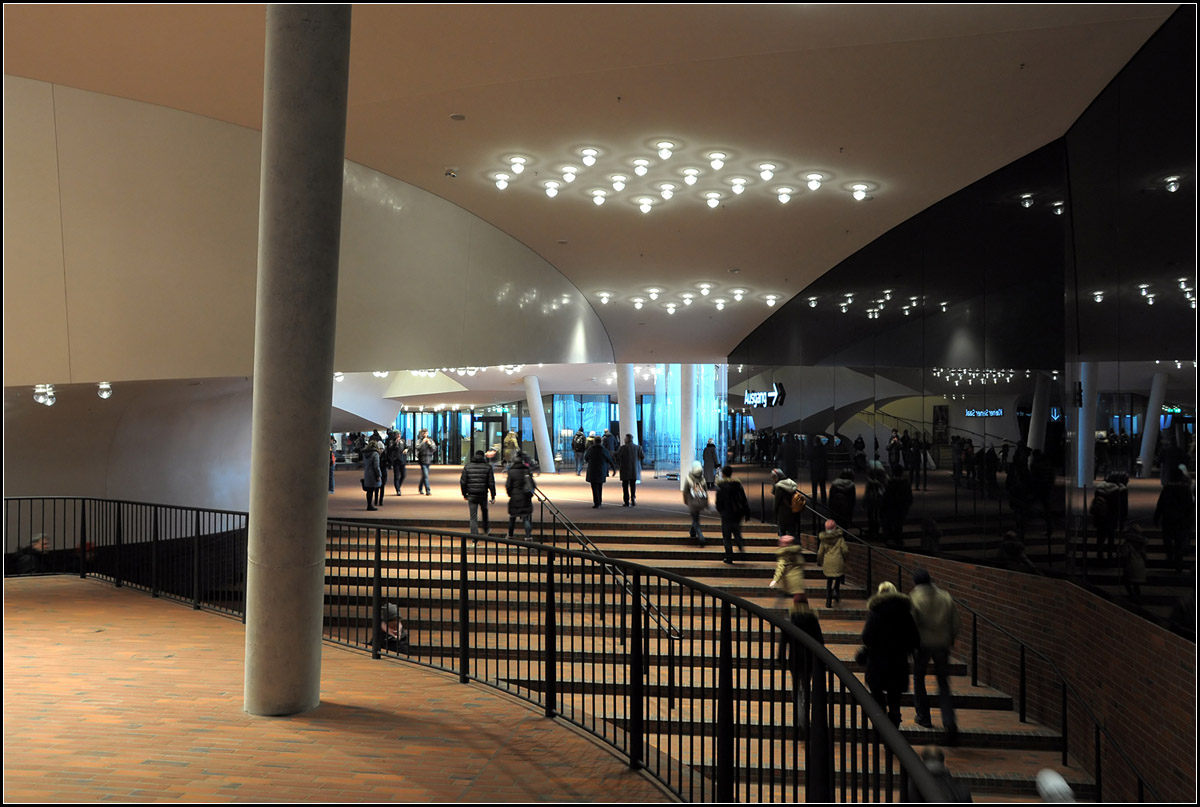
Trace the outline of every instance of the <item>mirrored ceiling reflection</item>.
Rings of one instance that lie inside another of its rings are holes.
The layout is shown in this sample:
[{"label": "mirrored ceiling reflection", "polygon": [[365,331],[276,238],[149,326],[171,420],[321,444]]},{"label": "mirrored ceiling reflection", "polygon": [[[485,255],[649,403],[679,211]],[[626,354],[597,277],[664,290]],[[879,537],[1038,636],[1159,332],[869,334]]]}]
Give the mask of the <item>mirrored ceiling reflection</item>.
[{"label": "mirrored ceiling reflection", "polygon": [[1064,249],[1068,219],[1054,203],[1065,200],[1066,168],[1063,141],[1057,141],[978,182],[897,227],[833,269],[791,301],[731,354],[730,363],[898,367],[969,366],[1052,370],[1061,367],[1063,359],[1062,308]]}]

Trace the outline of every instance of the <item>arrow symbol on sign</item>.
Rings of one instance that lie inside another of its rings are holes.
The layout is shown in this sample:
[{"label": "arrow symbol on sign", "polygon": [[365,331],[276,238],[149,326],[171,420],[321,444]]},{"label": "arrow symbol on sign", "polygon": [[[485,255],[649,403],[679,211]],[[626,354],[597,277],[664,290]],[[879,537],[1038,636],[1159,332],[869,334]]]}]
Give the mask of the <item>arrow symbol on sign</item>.
[{"label": "arrow symbol on sign", "polygon": [[1052,407],[1050,415],[1051,415],[1051,420],[1056,422],[1061,419],[1061,414],[1057,407]]},{"label": "arrow symbol on sign", "polygon": [[772,407],[782,405],[786,396],[785,388],[780,383],[773,383],[772,390],[767,396],[769,400],[768,405]]}]

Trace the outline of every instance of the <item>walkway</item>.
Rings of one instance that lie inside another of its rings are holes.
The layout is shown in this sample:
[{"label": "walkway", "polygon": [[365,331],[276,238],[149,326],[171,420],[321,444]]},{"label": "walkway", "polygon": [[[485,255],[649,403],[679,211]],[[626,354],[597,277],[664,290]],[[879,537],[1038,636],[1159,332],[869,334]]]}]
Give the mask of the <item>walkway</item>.
[{"label": "walkway", "polygon": [[292,718],[255,717],[242,711],[244,628],[239,622],[96,581],[51,577],[5,580],[4,671],[4,802],[157,801],[218,802],[658,802],[671,800],[648,779],[629,770],[612,752],[524,703],[476,684],[462,685],[454,677],[401,662],[375,661],[365,655],[325,644],[320,708]]}]

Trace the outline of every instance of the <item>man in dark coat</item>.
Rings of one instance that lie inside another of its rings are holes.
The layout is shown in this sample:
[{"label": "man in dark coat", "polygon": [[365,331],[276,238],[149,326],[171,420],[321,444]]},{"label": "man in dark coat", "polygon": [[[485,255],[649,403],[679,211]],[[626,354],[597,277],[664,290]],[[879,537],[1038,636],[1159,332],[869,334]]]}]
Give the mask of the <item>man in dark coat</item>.
[{"label": "man in dark coat", "polygon": [[577,476],[581,474],[584,463],[584,457],[587,447],[587,438],[581,426],[572,437],[572,449],[575,456]]},{"label": "man in dark coat", "polygon": [[867,686],[875,700],[886,709],[893,725],[900,726],[900,700],[909,685],[909,657],[920,645],[920,636],[913,618],[910,598],[897,590],[894,584],[885,581],[868,601],[868,615],[862,635],[862,641],[867,650],[866,675]]},{"label": "man in dark coat", "polygon": [[732,546],[735,541],[740,551],[745,551],[741,528],[742,522],[749,514],[749,504],[741,483],[733,478],[733,468],[729,465],[722,467],[722,477],[716,486],[716,508],[721,518],[722,533],[725,553],[724,563],[733,564],[733,555]]},{"label": "man in dark coat", "polygon": [[633,442],[632,434],[625,434],[625,442],[617,451],[615,459],[618,467],[622,487],[624,506],[636,506],[636,485],[640,478],[641,464],[644,460],[644,453],[640,446]]},{"label": "man in dark coat", "polygon": [[477,534],[477,522],[478,510],[482,505],[483,525],[483,534],[488,534],[490,530],[488,505],[495,500],[496,490],[493,467],[486,459],[483,450],[476,450],[472,459],[464,468],[460,478],[460,488],[464,499],[468,501],[469,507],[470,534]]},{"label": "man in dark coat", "polygon": [[903,528],[905,520],[913,502],[913,497],[908,477],[902,467],[897,474],[888,481],[882,504],[881,514],[886,544],[900,549],[903,545]]},{"label": "man in dark coat", "polygon": [[853,469],[845,467],[838,478],[830,484],[828,505],[833,518],[839,526],[849,529],[853,527],[853,513],[856,501],[856,488]]},{"label": "man in dark coat", "polygon": [[517,450],[507,475],[506,484],[506,492],[509,498],[508,505],[509,520],[508,525],[507,538],[513,538],[515,525],[518,518],[523,521],[524,533],[527,540],[532,538],[533,493],[535,486],[527,455],[522,450]]},{"label": "man in dark coat", "polygon": [[585,454],[585,461],[587,468],[585,480],[592,486],[593,502],[593,508],[599,508],[602,503],[602,496],[603,486],[610,472],[616,468],[616,462],[611,453],[607,450],[599,439],[593,438]]},{"label": "man in dark coat", "polygon": [[1186,481],[1174,481],[1162,487],[1153,518],[1154,526],[1160,526],[1165,550],[1169,560],[1174,566],[1177,573],[1183,573],[1183,557],[1189,543],[1196,513],[1194,496],[1190,484]]},{"label": "man in dark coat", "polygon": [[821,435],[813,435],[809,447],[808,456],[812,489],[812,498],[816,500],[818,493],[818,487],[820,492],[820,503],[827,504],[827,492],[826,488],[827,476],[827,450]]}]

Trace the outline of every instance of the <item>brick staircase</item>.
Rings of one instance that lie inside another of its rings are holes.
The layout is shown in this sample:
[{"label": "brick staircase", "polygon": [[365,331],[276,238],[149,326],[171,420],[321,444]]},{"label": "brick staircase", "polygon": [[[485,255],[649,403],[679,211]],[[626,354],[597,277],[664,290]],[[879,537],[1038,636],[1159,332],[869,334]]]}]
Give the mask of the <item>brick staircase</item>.
[{"label": "brick staircase", "polygon": [[[1060,771],[1080,800],[1092,799],[1093,782],[1079,765],[1063,766],[1059,731],[1019,720],[1012,696],[985,686],[972,686],[967,664],[960,658],[953,660],[952,678],[961,744],[946,750],[949,769],[972,789],[976,801],[1037,801],[1035,776],[1042,767]],[[776,537],[770,525],[746,525],[746,549],[732,565],[723,564],[719,527],[705,523],[707,546],[701,548],[688,538],[686,524],[647,523],[577,525],[606,555],[672,572],[735,594],[765,608],[783,612],[784,599],[767,587],[774,573]],[[472,618],[482,625],[475,664],[515,694],[528,697],[543,690],[544,671],[537,659],[542,639],[535,615],[540,603],[533,583],[512,583],[502,571],[510,561],[505,547],[471,544],[471,567],[477,576]],[[451,645],[457,622],[457,587],[451,569],[458,560],[459,542],[448,538],[415,561],[398,546],[385,548],[384,574],[387,600],[399,604],[413,641],[413,657],[423,662],[447,667],[457,650]],[[623,670],[614,665],[596,685],[596,670],[610,664],[622,631],[615,614],[598,625],[596,615],[564,592],[559,630],[560,667],[556,686],[564,709],[595,709],[596,696],[613,696],[604,713],[587,715],[602,736],[618,736],[628,727],[622,697],[627,687]],[[747,640],[735,674],[747,683],[739,702],[739,755],[762,771],[757,787],[766,791],[755,798],[755,781],[741,781],[743,798],[787,800],[774,763],[789,751],[790,720],[782,703],[754,702],[753,676],[784,674],[754,657],[774,652]],[[668,652],[661,632],[649,641],[646,684],[649,693],[713,690],[716,682],[715,649],[719,633],[717,611],[677,602],[664,607],[665,616],[686,639]],[[672,710],[646,714],[647,753],[665,754],[707,774],[713,769],[715,715],[684,697]],[[862,670],[853,660],[866,614],[866,591],[846,581],[841,602],[824,609],[824,579],[814,559],[807,573],[812,604],[820,617],[827,647],[862,679]],[[327,584],[341,602],[354,601],[359,607],[328,614],[329,631],[365,631],[361,614],[370,597],[370,564],[358,550],[333,551],[328,561]],[[936,705],[936,683],[931,673],[926,684],[934,705],[935,729],[918,728],[913,721],[911,692],[903,699],[901,732],[915,746],[944,741]],[[605,582],[607,600],[615,609],[621,587]],[[466,530],[462,522],[429,523],[422,528]],[[835,706],[835,738],[846,733]],[[587,668],[589,680],[573,675]],[[837,768],[845,776],[846,759]]]}]

